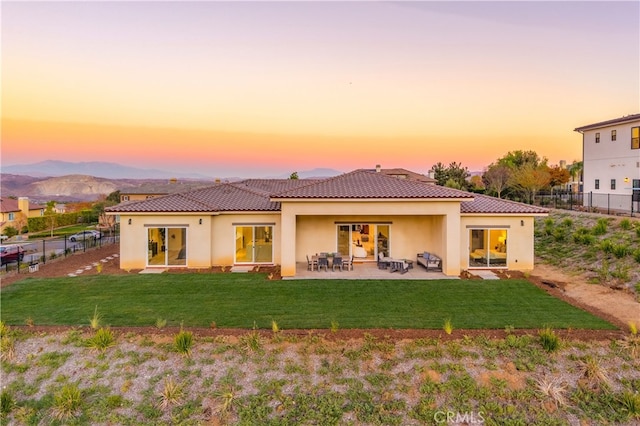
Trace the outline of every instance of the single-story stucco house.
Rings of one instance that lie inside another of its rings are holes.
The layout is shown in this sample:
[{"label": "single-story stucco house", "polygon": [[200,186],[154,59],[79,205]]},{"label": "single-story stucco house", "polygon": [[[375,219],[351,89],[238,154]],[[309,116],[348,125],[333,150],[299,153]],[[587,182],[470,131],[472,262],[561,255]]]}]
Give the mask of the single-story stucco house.
[{"label": "single-story stucco house", "polygon": [[156,267],[208,268],[214,266],[280,265],[283,278],[296,276],[296,263],[306,263],[306,257],[319,252],[339,252],[354,257],[354,262],[375,262],[379,254],[400,259],[415,259],[417,254],[427,251],[441,256],[443,274],[456,277],[462,270],[478,268],[503,268],[526,271],[534,267],[534,217],[547,215],[547,209],[435,185],[431,182],[402,178],[378,169],[360,169],[327,179],[250,179],[238,182],[214,184],[208,187],[141,201],[130,201],[107,209],[109,214],[118,215],[120,222],[120,268],[125,269],[140,269]]}]

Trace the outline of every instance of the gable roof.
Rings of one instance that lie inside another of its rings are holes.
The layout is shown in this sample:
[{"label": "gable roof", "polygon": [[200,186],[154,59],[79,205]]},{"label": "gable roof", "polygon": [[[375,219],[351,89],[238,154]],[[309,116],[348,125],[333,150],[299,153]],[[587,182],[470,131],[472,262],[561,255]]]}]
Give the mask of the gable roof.
[{"label": "gable roof", "polygon": [[638,114],[634,114],[614,119],[608,120],[587,125],[580,127],[574,129],[574,131],[581,132],[588,130],[600,128],[617,124],[621,124],[636,121],[640,121],[640,113]]},{"label": "gable roof", "polygon": [[423,174],[420,174],[406,169],[400,168],[392,168],[388,169],[380,168],[379,173],[402,179],[414,180],[427,183],[432,183],[434,184],[438,181]]},{"label": "gable roof", "polygon": [[474,194],[474,200],[470,201],[463,201],[461,204],[461,214],[532,214],[536,215],[541,214],[547,214],[548,210],[540,207],[513,201],[501,199],[481,194]]},{"label": "gable roof", "polygon": [[473,194],[467,192],[435,185],[429,185],[419,181],[408,179],[401,179],[371,170],[365,169],[359,169],[354,171],[323,180],[273,195],[274,199],[365,199],[473,199]]}]

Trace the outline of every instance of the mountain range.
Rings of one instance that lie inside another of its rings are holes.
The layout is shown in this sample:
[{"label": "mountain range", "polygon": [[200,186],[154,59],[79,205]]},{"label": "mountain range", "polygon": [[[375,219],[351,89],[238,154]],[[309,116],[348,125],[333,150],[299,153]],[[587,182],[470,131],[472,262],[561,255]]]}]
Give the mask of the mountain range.
[{"label": "mountain range", "polygon": [[[2,196],[28,197],[33,203],[43,203],[53,200],[60,202],[94,201],[115,191],[139,186],[143,184],[165,184],[171,179],[178,179],[193,182],[214,182],[214,178],[196,174],[178,174],[159,170],[141,169],[119,165],[115,163],[99,162],[83,162],[77,163],[58,161],[44,161],[38,163],[22,165],[3,166],[0,181],[0,192]],[[324,168],[298,172],[299,178],[324,177],[329,177],[341,174],[340,171]],[[265,176],[265,178],[288,178],[290,174],[278,176]],[[238,177],[226,177],[222,181],[232,181],[242,179]]]}]

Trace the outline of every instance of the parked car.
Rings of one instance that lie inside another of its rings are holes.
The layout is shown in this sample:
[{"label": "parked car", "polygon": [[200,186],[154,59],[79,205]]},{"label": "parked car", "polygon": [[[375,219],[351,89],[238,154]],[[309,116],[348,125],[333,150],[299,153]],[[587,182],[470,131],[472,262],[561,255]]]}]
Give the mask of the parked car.
[{"label": "parked car", "polygon": [[69,236],[68,240],[72,242],[90,240],[95,239],[100,237],[96,237],[96,231],[89,230],[85,230]]},{"label": "parked car", "polygon": [[24,249],[19,245],[4,245],[0,247],[0,252],[1,266],[6,264],[23,260],[24,254]]},{"label": "parked car", "polygon": [[98,239],[102,238],[102,232],[97,230],[93,230],[91,231],[96,239]]}]

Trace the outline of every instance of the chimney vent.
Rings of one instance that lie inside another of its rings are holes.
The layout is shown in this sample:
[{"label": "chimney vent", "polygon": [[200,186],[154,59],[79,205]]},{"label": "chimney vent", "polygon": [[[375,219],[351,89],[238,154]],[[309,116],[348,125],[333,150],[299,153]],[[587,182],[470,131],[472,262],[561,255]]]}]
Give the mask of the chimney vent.
[{"label": "chimney vent", "polygon": [[376,172],[379,173],[380,173],[381,169],[381,165],[379,164],[377,164],[376,167]]}]

